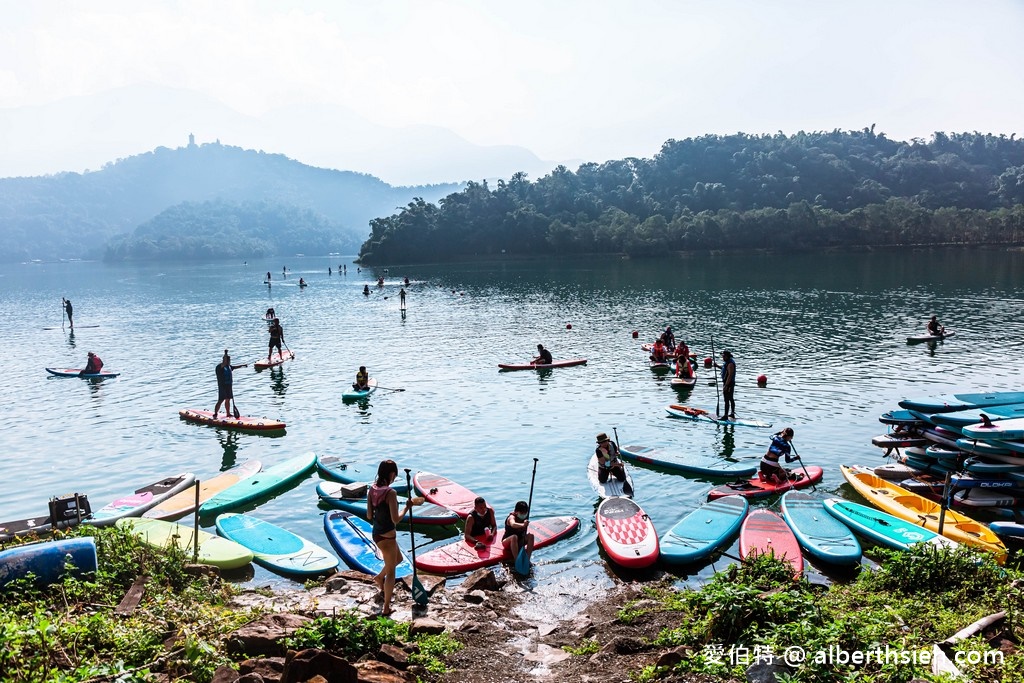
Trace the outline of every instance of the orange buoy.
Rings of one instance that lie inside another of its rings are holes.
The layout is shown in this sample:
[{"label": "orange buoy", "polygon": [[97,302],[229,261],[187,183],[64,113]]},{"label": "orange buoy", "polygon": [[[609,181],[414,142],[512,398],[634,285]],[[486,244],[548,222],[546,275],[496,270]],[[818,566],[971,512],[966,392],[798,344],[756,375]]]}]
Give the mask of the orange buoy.
[{"label": "orange buoy", "polygon": [[768,377],[764,374],[762,374],[757,377],[757,382],[758,386],[763,387],[767,385]]},{"label": "orange buoy", "polygon": [[637,330],[633,330],[632,333],[632,338],[636,339],[639,335]]}]

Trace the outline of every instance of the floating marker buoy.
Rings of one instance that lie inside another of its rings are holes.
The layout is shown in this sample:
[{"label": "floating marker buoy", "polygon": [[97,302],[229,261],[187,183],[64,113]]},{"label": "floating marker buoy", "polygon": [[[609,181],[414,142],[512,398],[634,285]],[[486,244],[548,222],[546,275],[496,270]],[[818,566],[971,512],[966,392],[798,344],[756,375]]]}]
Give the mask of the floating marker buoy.
[{"label": "floating marker buoy", "polygon": [[567,323],[566,328],[567,329],[571,330],[572,329],[572,325]]},{"label": "floating marker buoy", "polygon": [[757,385],[763,387],[767,385],[768,377],[764,374],[762,374],[757,377]]},{"label": "floating marker buoy", "polygon": [[632,338],[634,338],[634,339],[638,338],[638,332],[637,330],[633,330],[632,333]]},{"label": "floating marker buoy", "polygon": [[713,363],[713,359],[710,357],[706,357],[704,360],[704,367],[711,367]]}]

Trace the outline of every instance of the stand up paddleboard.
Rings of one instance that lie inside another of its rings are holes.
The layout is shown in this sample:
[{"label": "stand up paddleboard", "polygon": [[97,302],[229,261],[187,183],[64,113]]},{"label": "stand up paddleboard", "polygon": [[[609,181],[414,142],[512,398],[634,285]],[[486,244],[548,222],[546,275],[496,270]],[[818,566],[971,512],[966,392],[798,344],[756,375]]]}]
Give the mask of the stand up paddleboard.
[{"label": "stand up paddleboard", "polygon": [[[501,542],[501,534],[496,534],[482,541],[484,547],[478,550],[473,542],[468,542],[462,537],[416,556],[415,563],[418,570],[442,574],[462,573],[497,564],[503,561],[510,562],[514,560]],[[548,517],[529,519],[529,532],[534,535],[534,551],[538,550],[574,533],[581,523],[577,517]]]},{"label": "stand up paddleboard", "polygon": [[[119,519],[116,526],[136,536],[145,544],[162,549],[179,548],[191,560],[195,535],[195,527],[156,519]],[[199,529],[197,562],[228,570],[241,568],[251,563],[254,555],[250,550],[230,540]]]},{"label": "stand up paddleboard", "polygon": [[44,369],[52,375],[59,377],[78,377],[88,379],[101,379],[117,377],[120,373],[105,371],[101,371],[98,373],[81,374],[81,369],[73,368],[52,368],[48,367]]},{"label": "stand up paddleboard", "polygon": [[[241,481],[257,474],[262,468],[262,463],[257,460],[250,460],[222,473],[200,482],[199,487],[199,504],[201,505],[211,498]],[[191,487],[165,500],[144,513],[141,517],[146,518],[164,520],[174,520],[196,509],[196,495],[195,486]]]},{"label": "stand up paddleboard", "polygon": [[906,344],[915,344],[929,342],[938,342],[951,337],[955,336],[955,331],[950,330],[938,335],[927,334],[923,335],[911,335],[906,338]]},{"label": "stand up paddleboard", "polygon": [[790,491],[783,496],[781,504],[783,518],[789,526],[800,545],[812,558],[834,565],[854,565],[859,563],[862,553],[861,546],[850,529],[827,512],[821,500],[802,492]]},{"label": "stand up paddleboard", "polygon": [[667,447],[636,445],[625,445],[620,448],[621,458],[685,473],[713,477],[748,477],[754,475],[758,468],[757,464],[733,462],[722,459],[688,453],[681,449],[674,449]]},{"label": "stand up paddleboard", "polygon": [[378,383],[377,379],[371,377],[367,382],[367,389],[363,390],[356,390],[351,388],[347,391],[342,393],[342,399],[348,401],[358,400],[367,398],[371,394],[377,389]]},{"label": "stand up paddleboard", "polygon": [[716,487],[711,490],[708,495],[709,501],[731,495],[739,495],[748,498],[759,498],[773,495],[793,489],[809,486],[821,480],[823,475],[823,468],[816,466],[808,466],[805,473],[803,467],[793,472],[800,479],[793,479],[780,483],[771,482],[763,480],[758,476],[745,481],[736,482]]},{"label": "stand up paddleboard", "polygon": [[[319,498],[327,505],[362,517],[366,515],[367,507],[367,496],[351,497],[345,497],[345,484],[334,482],[319,482],[316,488]],[[456,524],[461,518],[455,513],[443,507],[432,504],[426,504],[412,508],[406,512],[400,523],[412,523],[417,526],[422,525],[445,525]],[[392,486],[398,496],[408,495],[408,490],[403,486]],[[405,504],[400,499],[399,504],[400,510]]]},{"label": "stand up paddleboard", "polygon": [[[341,510],[327,513],[324,518],[325,533],[332,546],[349,566],[356,570],[372,575],[379,573],[384,565],[383,557],[379,549],[372,539],[372,525],[361,517]],[[402,552],[401,559],[395,570],[395,578],[399,579],[412,574],[412,566]]]},{"label": "stand up paddleboard", "polygon": [[512,363],[498,364],[499,369],[508,371],[529,370],[540,370],[569,367],[587,364],[587,359],[583,358],[578,359],[561,360],[548,364],[518,363]]},{"label": "stand up paddleboard", "polygon": [[649,567],[657,561],[659,554],[659,543],[656,530],[648,515],[632,499],[621,497],[611,497],[604,500],[598,508],[596,515],[597,535],[602,546],[610,559],[619,566],[630,568],[642,568]]},{"label": "stand up paddleboard", "polygon": [[210,426],[238,431],[257,432],[275,432],[284,431],[287,426],[284,422],[263,417],[242,416],[238,418],[230,416],[220,416],[214,417],[211,411],[196,409],[184,409],[179,411],[179,417],[187,421]]},{"label": "stand up paddleboard", "polygon": [[273,356],[261,359],[254,363],[254,370],[259,371],[281,365],[288,360],[294,359],[294,353],[289,350],[286,350],[282,353],[274,353]]},{"label": "stand up paddleboard", "polygon": [[253,554],[256,562],[272,570],[287,574],[306,575],[314,575],[324,573],[334,569],[338,563],[338,559],[328,552],[310,541],[282,528],[260,519],[242,514],[224,513],[216,519],[217,531],[223,536],[249,549]]},{"label": "stand up paddleboard", "polygon": [[632,497],[634,493],[633,481],[629,470],[623,467],[626,477],[625,481],[621,481],[614,476],[610,474],[605,482],[601,482],[599,474],[600,469],[598,458],[595,452],[588,463],[587,472],[588,480],[595,491],[602,499],[616,496]]},{"label": "stand up paddleboard", "polygon": [[133,494],[119,498],[93,513],[86,523],[101,527],[113,525],[117,520],[127,517],[138,517],[151,508],[174,495],[192,486],[195,480],[194,473],[185,473],[163,479],[136,490]]},{"label": "stand up paddleboard", "polygon": [[923,543],[950,548],[959,547],[957,543],[932,531],[871,507],[837,498],[830,498],[822,502],[829,513],[858,533],[872,540],[891,548],[904,551],[918,543]]},{"label": "stand up paddleboard", "polygon": [[740,418],[734,419],[722,417],[716,417],[707,410],[676,404],[672,404],[666,408],[667,413],[672,417],[687,419],[697,421],[705,421],[724,426],[741,426],[759,428],[768,428],[772,427],[772,423],[768,423],[761,421],[744,419]]},{"label": "stand up paddleboard", "polygon": [[308,452],[272,466],[225,489],[202,504],[199,509],[200,515],[213,515],[243,505],[286,488],[294,482],[303,477],[315,466],[316,453]]},{"label": "stand up paddleboard", "polygon": [[749,514],[741,526],[739,551],[742,559],[752,558],[758,555],[771,555],[788,563],[792,568],[794,577],[799,579],[803,570],[803,559],[798,540],[784,520],[778,514],[760,508]]},{"label": "stand up paddleboard", "polygon": [[447,508],[465,520],[473,510],[476,493],[440,475],[420,471],[413,476],[413,485],[428,502]]},{"label": "stand up paddleboard", "polygon": [[747,500],[738,496],[732,496],[705,503],[684,517],[660,539],[660,558],[668,564],[685,564],[705,559],[726,543],[738,530],[749,508]]}]

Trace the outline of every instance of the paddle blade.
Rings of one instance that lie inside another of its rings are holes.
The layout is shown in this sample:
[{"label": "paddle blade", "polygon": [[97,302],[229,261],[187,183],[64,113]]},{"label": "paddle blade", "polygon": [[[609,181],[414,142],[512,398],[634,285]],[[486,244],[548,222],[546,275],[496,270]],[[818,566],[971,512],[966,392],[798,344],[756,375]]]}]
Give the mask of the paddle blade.
[{"label": "paddle blade", "polygon": [[234,415],[235,419],[239,419],[240,417],[240,412],[236,405],[234,408]]},{"label": "paddle blade", "polygon": [[514,564],[514,568],[517,573],[522,576],[528,576],[531,569],[531,564],[530,559],[526,551],[526,548],[521,548],[517,556]]},{"label": "paddle blade", "polygon": [[429,593],[414,573],[413,577],[412,588],[412,596],[416,604],[422,607],[427,605],[429,598]]}]

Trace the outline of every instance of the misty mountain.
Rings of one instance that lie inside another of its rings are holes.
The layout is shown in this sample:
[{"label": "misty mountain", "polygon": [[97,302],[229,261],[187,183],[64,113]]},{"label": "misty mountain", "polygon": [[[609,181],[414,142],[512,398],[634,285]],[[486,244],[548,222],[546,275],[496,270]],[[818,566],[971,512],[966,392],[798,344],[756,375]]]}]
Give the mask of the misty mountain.
[{"label": "misty mountain", "polygon": [[169,209],[185,203],[197,204],[178,213],[190,215],[191,224],[200,236],[210,233],[202,214],[209,208],[208,221],[222,221],[228,206],[235,205],[238,216],[255,215],[249,205],[261,204],[266,215],[297,216],[313,211],[317,218],[303,219],[303,225],[318,233],[328,228],[337,236],[333,243],[346,245],[365,238],[371,218],[391,213],[417,196],[437,200],[461,187],[456,184],[396,188],[370,175],[308,166],[281,155],[210,143],[173,149],[163,148],[111,162],[98,171],[0,179],[0,230],[7,238],[7,246],[0,259],[12,261],[35,259],[99,257],[110,238],[130,233]]},{"label": "misty mountain", "polygon": [[127,87],[31,107],[0,109],[0,177],[36,175],[101,168],[107,161],[159,146],[174,148],[184,144],[190,132],[199,143],[218,141],[244,148],[270,150],[310,165],[369,173],[390,183],[412,185],[512,177],[518,171],[537,177],[552,170],[557,163],[542,160],[525,148],[513,146],[482,146],[471,143],[448,129],[432,126],[387,127],[371,123],[345,107],[321,105],[279,108],[258,117],[246,116],[199,92],[152,85]]}]

